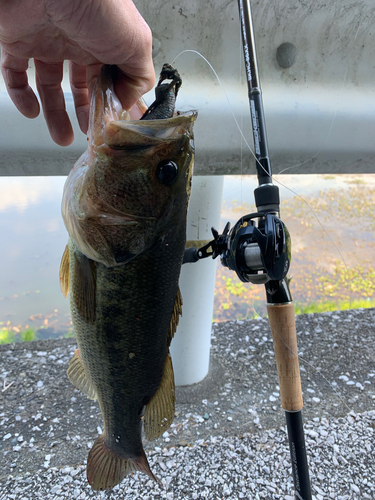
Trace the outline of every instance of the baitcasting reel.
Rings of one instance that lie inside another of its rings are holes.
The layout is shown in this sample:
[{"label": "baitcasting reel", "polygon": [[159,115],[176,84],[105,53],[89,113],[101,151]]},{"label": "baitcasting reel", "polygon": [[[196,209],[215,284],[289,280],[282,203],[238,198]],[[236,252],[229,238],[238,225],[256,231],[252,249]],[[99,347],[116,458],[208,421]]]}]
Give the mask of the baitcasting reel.
[{"label": "baitcasting reel", "polygon": [[271,280],[280,281],[284,279],[289,269],[291,257],[291,240],[288,230],[282,221],[274,215],[269,213],[258,212],[244,216],[230,229],[230,222],[227,223],[221,236],[216,229],[211,228],[214,239],[200,249],[190,248],[185,250],[183,263],[192,262],[211,256],[215,258],[220,255],[222,265],[236,272],[241,281],[256,284],[264,284]]}]

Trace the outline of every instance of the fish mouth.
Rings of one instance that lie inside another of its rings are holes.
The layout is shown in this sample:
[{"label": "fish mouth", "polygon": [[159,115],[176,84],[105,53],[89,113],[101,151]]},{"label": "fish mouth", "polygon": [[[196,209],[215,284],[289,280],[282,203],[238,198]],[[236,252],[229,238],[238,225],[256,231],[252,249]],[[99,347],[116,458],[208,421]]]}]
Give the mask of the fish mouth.
[{"label": "fish mouth", "polygon": [[103,65],[94,88],[90,116],[90,134],[94,147],[100,147],[104,145],[112,149],[145,149],[169,142],[175,142],[184,134],[191,135],[193,125],[197,117],[197,111],[193,110],[181,113],[175,110],[175,102],[181,83],[181,78],[177,70],[168,64],[164,64],[160,76],[158,84],[155,90],[155,100],[148,108],[141,97],[129,112],[123,108],[114,90],[114,82],[118,79],[119,67],[112,65]]},{"label": "fish mouth", "polygon": [[177,141],[181,135],[191,132],[194,123],[197,117],[197,111],[192,110],[184,113],[177,112],[172,118],[155,119],[146,121],[138,120],[115,120],[111,121],[104,126],[103,135],[103,140],[106,145],[112,149],[143,149]]}]

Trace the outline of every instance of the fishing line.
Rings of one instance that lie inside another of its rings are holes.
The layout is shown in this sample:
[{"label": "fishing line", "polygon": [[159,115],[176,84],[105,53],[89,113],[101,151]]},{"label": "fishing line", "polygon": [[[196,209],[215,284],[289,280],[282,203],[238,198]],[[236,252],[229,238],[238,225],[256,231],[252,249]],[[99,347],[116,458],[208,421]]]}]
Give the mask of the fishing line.
[{"label": "fishing line", "polygon": [[[322,377],[325,382],[329,385],[336,397],[338,397],[344,406],[350,411],[354,411],[353,408],[349,407],[347,403],[345,401],[337,391],[331,382],[313,365],[308,361],[301,356],[300,354],[296,353],[284,342],[285,345],[288,349],[294,356],[298,356],[299,361],[300,360],[311,368]],[[255,347],[254,351],[255,350],[259,351],[259,349]],[[262,318],[261,319],[262,321],[266,321]]]},{"label": "fishing line", "polygon": [[[325,145],[327,144],[333,129],[334,122],[335,122],[338,111],[338,103],[337,105],[330,126],[324,145],[317,153],[307,160],[294,166],[288,167],[280,171],[277,175],[282,174],[289,170],[296,168],[305,164],[309,162],[313,159],[317,157],[323,150]],[[310,206],[307,201],[297,194],[297,195],[309,208],[323,231],[331,242],[338,253],[344,265],[347,275],[349,274],[349,270],[346,262],[340,250],[322,224],[314,211]],[[343,79],[342,84],[341,93],[345,87],[349,66],[347,65]],[[349,287],[349,308],[351,308],[353,291]],[[361,25],[359,21],[358,26],[356,33],[354,37],[354,42],[356,41]],[[282,186],[281,182],[277,180]]]},{"label": "fishing line", "polygon": [[[328,134],[325,140],[324,146],[316,153],[310,158],[301,163],[298,164],[290,167],[287,167],[279,172],[278,173],[277,175],[283,174],[285,172],[303,165],[309,162],[313,159],[317,157],[323,150],[325,145],[326,145],[331,134],[338,110],[338,104],[337,104],[334,115],[333,116]],[[343,91],[346,81],[349,65],[347,65],[345,73],[342,84],[341,92]],[[354,42],[356,41],[360,28],[361,25],[360,22],[356,33],[354,38]]]},{"label": "fishing line", "polygon": [[[172,64],[184,53],[193,53],[201,57],[208,65],[214,74],[224,94],[231,112],[234,121],[242,139],[253,156],[265,173],[267,173],[266,171],[259,161],[245,137],[234,113],[231,103],[224,87],[216,71],[209,61],[198,51],[190,49],[185,49],[176,56],[173,61]],[[337,251],[342,261],[348,274],[348,267],[342,253],[320,221],[315,212],[308,202],[300,195],[292,189],[287,186],[273,176],[276,182],[288,190],[303,201],[314,216],[321,228]],[[329,134],[331,133],[333,127],[333,123],[337,113],[338,105],[330,127]],[[241,178],[242,176],[242,141],[241,143]],[[305,162],[309,161],[320,153],[320,150],[316,155]],[[347,72],[348,68],[347,67],[344,80],[346,79]],[[242,198],[242,190],[241,192],[241,200]],[[351,297],[350,299],[350,305],[351,303]],[[293,168],[295,167],[288,167]]]},{"label": "fishing line", "polygon": [[[173,61],[172,64],[184,53],[193,53],[201,57],[208,65],[214,74],[225,96],[234,121],[242,139],[245,143],[252,155],[263,170],[267,173],[266,171],[256,157],[251,147],[245,137],[234,113],[231,103],[224,87],[217,73],[211,63],[198,51],[190,49],[185,49],[176,56]],[[297,197],[302,200],[311,212],[321,228],[338,253],[344,265],[347,275],[349,271],[348,266],[340,250],[319,219],[312,207],[302,196],[284,184],[273,176],[274,180],[280,185],[287,189]],[[349,293],[349,307],[351,306],[352,300],[352,291],[350,288]],[[332,120],[329,133],[331,133],[334,120]],[[253,310],[257,315],[254,305],[254,297],[253,300]],[[334,118],[336,117],[338,107],[337,106]],[[242,199],[242,183],[241,185],[241,201]],[[241,179],[242,177],[242,162],[241,164]],[[345,77],[346,79],[347,71],[346,69]],[[241,146],[242,148],[242,141]]]},{"label": "fishing line", "polygon": [[[234,121],[243,141],[244,141],[247,147],[256,161],[266,174],[267,173],[263,166],[259,161],[245,137],[234,113],[231,103],[224,87],[217,73],[209,61],[198,51],[190,49],[185,49],[176,56],[173,61],[172,64],[184,53],[193,53],[201,57],[208,65],[214,74],[225,96]],[[320,221],[310,204],[300,195],[295,191],[284,184],[278,179],[273,176],[274,180],[280,185],[284,187],[304,202],[314,216],[321,228],[337,251],[344,265],[345,269],[348,274],[348,267],[342,253]],[[329,133],[331,133],[333,126],[333,119],[332,121]],[[334,119],[337,113],[338,108],[337,106]],[[241,177],[242,175],[242,162],[241,164]],[[346,79],[347,71],[346,69],[345,77]],[[314,157],[320,153],[319,151]],[[304,163],[311,160],[311,158],[305,162]],[[295,167],[288,167],[293,169]],[[351,302],[351,296],[349,300]]]},{"label": "fishing line", "polygon": [[[241,87],[242,85],[243,70],[242,72],[243,57],[242,36],[242,35],[240,31],[239,32],[239,81]],[[242,138],[241,136],[240,151],[240,159],[241,185],[240,183],[241,189],[241,207],[243,203],[242,192],[243,182],[242,184],[243,178],[243,143]],[[243,107],[241,106],[240,116],[241,124],[241,131],[243,128]]]},{"label": "fishing line", "polygon": [[[178,54],[173,60],[171,64],[173,65],[178,58],[185,53],[193,53],[201,57],[205,61],[212,71],[216,78],[224,94],[231,113],[236,126],[239,132],[242,139],[245,143],[248,149],[262,170],[267,174],[266,170],[263,166],[258,160],[256,156],[243,133],[241,128],[235,115],[230,101],[226,91],[216,71],[209,61],[199,52],[195,50],[191,49],[185,49]],[[276,180],[278,183],[290,191],[294,194],[298,196],[293,190],[280,182],[281,181]],[[293,168],[300,165],[300,164],[293,166],[287,168]],[[305,162],[309,161],[313,158],[311,158]],[[242,163],[241,166],[242,169]]]},{"label": "fishing line", "polygon": [[251,147],[247,141],[236,118],[228,96],[224,87],[217,73],[209,61],[199,52],[195,50],[189,49],[185,49],[176,56],[172,62],[172,65],[182,54],[187,53],[193,53],[201,57],[208,65],[214,74],[224,94],[226,99],[234,121],[239,132],[242,138],[252,155],[258,163],[263,170],[267,173],[265,169],[257,159]]},{"label": "fishing line", "polygon": [[[337,114],[338,110],[338,105],[337,105],[333,116],[327,136],[325,139],[324,144],[318,152],[316,153],[311,157],[303,162],[290,167],[287,167],[280,171],[277,175],[281,175],[287,171],[291,170],[306,164],[315,158],[322,152],[330,137],[331,133],[333,129],[333,125],[336,119]],[[345,86],[348,69],[348,67],[347,66],[343,81],[341,92]]]},{"label": "fishing line", "polygon": [[293,354],[294,355],[298,354],[297,355],[299,360],[300,360],[311,368],[317,373],[318,373],[321,378],[329,385],[336,397],[338,397],[342,404],[350,411],[354,411],[354,409],[349,406],[337,391],[333,385],[325,376],[325,375],[312,364],[301,356],[301,355],[292,351],[289,346],[287,346]]},{"label": "fishing line", "polygon": [[324,374],[308,361],[301,356],[298,352],[294,352],[284,341],[284,344],[287,348],[293,355],[298,357],[298,359],[302,361],[310,367],[323,378],[326,382],[331,388],[334,393],[340,400],[346,408],[350,411],[354,410],[348,406],[345,401],[336,390],[333,385],[325,376]]},{"label": "fishing line", "polygon": [[[240,87],[242,87],[243,81],[243,55],[242,34],[240,29],[239,31],[239,81]],[[240,151],[240,169],[241,175],[240,190],[241,208],[243,205],[243,138],[241,134]],[[247,315],[249,310],[252,311],[253,317],[254,319],[259,318],[263,321],[265,320],[261,316],[256,309],[255,304],[256,306],[254,295],[251,298],[251,304],[249,308],[246,313]],[[242,131],[244,125],[244,121],[243,106],[240,106],[240,127]]]},{"label": "fishing line", "polygon": [[[257,159],[252,149],[243,133],[241,128],[235,115],[229,98],[223,85],[216,71],[210,62],[198,51],[191,49],[186,49],[182,51],[173,59],[172,64],[182,55],[186,53],[192,53],[197,55],[203,59],[210,68],[217,80],[224,94],[235,124],[243,141],[252,155],[263,170],[267,173],[265,169]],[[301,200],[308,208],[311,212],[321,228],[337,251],[344,265],[347,275],[349,270],[342,253],[320,221],[310,204],[298,193],[284,184],[273,176],[274,180]],[[346,403],[326,377],[309,362],[296,353],[292,353],[297,355],[301,361],[309,366],[319,374],[327,383],[331,388],[334,393],[340,400],[344,404],[347,409],[352,410]],[[318,156],[322,149],[312,157],[302,163],[283,170],[282,172],[302,165],[310,161],[317,156]],[[328,139],[332,131],[334,122],[338,111],[338,104],[335,113],[331,122],[327,138]],[[242,172],[242,140],[241,143],[241,179],[243,175]],[[348,66],[345,73],[343,85],[344,85],[347,78]],[[350,290],[349,307],[351,304],[352,290]],[[254,306],[254,298],[252,310],[257,314],[258,314]],[[241,200],[242,198],[242,184],[241,186]],[[359,31],[358,28],[356,37]]]}]

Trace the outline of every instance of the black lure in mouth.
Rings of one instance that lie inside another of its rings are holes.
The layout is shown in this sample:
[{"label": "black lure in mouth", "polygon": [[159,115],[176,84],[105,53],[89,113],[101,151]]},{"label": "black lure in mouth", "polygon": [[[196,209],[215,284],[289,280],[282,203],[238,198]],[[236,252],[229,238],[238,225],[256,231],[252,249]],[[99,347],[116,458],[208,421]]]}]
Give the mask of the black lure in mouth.
[{"label": "black lure in mouth", "polygon": [[[175,103],[177,95],[182,83],[181,78],[177,70],[170,65],[166,63],[163,66],[159,79],[158,84],[155,89],[155,94],[156,98],[140,119],[141,120],[146,120],[165,119],[172,118],[175,110]],[[162,83],[166,80],[172,80],[167,83]]]}]

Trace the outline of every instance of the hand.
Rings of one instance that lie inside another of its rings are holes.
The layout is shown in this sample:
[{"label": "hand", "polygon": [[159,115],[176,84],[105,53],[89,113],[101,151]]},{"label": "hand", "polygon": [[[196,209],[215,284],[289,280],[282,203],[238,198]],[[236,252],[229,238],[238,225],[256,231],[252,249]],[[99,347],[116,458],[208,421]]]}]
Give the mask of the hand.
[{"label": "hand", "polygon": [[61,146],[66,146],[72,143],[74,136],[71,124],[65,109],[65,103],[61,83],[63,76],[63,60],[69,60],[70,83],[79,125],[83,133],[87,133],[90,99],[93,86],[102,64],[117,64],[123,73],[123,78],[116,83],[115,90],[125,109],[129,110],[142,95],[153,87],[155,79],[152,57],[152,37],[150,29],[139,13],[131,0],[0,0],[0,24],[1,70],[10,97],[19,111],[28,118],[36,118],[40,110],[38,99],[28,84],[27,70],[29,58],[34,58],[36,75],[36,84],[45,117],[52,139]]}]

